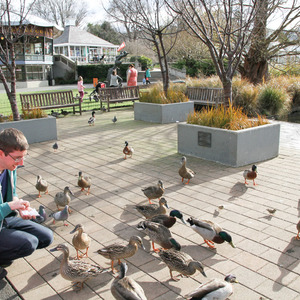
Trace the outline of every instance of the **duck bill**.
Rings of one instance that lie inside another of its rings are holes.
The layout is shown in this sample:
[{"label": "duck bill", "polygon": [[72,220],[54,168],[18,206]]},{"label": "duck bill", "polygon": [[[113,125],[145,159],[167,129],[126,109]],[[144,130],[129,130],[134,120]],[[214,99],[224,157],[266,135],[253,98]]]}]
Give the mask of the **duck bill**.
[{"label": "duck bill", "polygon": [[146,249],[143,244],[139,246],[144,250],[146,250]]},{"label": "duck bill", "polygon": [[234,248],[236,248],[234,244],[232,243],[234,242],[229,242],[230,245]]},{"label": "duck bill", "polygon": [[76,229],[75,231],[75,227],[70,233],[71,234],[75,233]]},{"label": "duck bill", "polygon": [[56,247],[52,249],[49,250],[52,252],[58,251],[58,248]]},{"label": "duck bill", "polygon": [[182,223],[186,225],[187,225],[186,220],[185,222],[184,218],[181,218]]},{"label": "duck bill", "polygon": [[167,203],[165,203],[165,205],[169,210],[169,207]]},{"label": "duck bill", "polygon": [[207,277],[206,273],[203,271],[201,271],[201,274],[205,277]]}]

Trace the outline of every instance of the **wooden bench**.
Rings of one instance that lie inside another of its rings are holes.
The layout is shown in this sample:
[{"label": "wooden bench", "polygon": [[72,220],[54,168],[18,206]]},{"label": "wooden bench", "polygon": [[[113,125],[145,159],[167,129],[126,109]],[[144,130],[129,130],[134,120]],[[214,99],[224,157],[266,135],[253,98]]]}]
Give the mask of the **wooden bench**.
[{"label": "wooden bench", "polygon": [[116,87],[100,88],[99,87],[98,92],[100,99],[100,108],[101,110],[103,106],[103,102],[107,102],[107,110],[110,111],[110,104],[113,103],[119,103],[123,102],[130,101],[134,102],[135,100],[139,100],[139,87],[137,86],[131,86],[129,87],[122,87],[120,88]]},{"label": "wooden bench", "polygon": [[49,109],[62,108],[73,107],[73,112],[75,115],[75,108],[78,107],[80,115],[82,114],[81,103],[79,96],[74,98],[72,90],[68,91],[50,92],[46,93],[26,94],[20,94],[20,98],[22,106],[23,111],[35,109],[39,108],[45,110]]},{"label": "wooden bench", "polygon": [[205,105],[214,106],[219,106],[217,105],[223,103],[223,89],[221,88],[217,88],[197,87],[187,87],[187,95],[190,101],[194,101],[195,104]]}]

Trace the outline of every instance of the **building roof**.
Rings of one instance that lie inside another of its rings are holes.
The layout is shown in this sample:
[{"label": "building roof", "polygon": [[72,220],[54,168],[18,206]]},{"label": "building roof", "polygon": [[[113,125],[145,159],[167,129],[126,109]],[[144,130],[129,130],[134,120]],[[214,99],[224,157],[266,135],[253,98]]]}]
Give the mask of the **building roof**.
[{"label": "building roof", "polygon": [[[33,25],[41,27],[52,27],[56,29],[58,31],[63,31],[63,28],[57,25],[46,20],[41,18],[34,15],[29,15],[29,13],[23,21],[23,24],[26,25]],[[10,21],[12,26],[18,26],[20,23],[20,15],[15,13],[11,13],[10,17]]]},{"label": "building roof", "polygon": [[59,37],[54,39],[54,46],[65,44],[74,45],[95,46],[108,47],[117,48],[118,46],[113,44],[98,37],[94,35],[75,26],[73,26],[69,25],[64,28],[64,32]]}]

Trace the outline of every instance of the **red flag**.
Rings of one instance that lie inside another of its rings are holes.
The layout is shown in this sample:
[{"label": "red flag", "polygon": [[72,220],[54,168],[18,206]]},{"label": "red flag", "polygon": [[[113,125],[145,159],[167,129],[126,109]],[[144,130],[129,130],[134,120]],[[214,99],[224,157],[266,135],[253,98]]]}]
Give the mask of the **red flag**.
[{"label": "red flag", "polygon": [[117,50],[117,52],[118,52],[124,48],[125,48],[126,44],[125,46],[125,42],[123,42],[119,47]]}]

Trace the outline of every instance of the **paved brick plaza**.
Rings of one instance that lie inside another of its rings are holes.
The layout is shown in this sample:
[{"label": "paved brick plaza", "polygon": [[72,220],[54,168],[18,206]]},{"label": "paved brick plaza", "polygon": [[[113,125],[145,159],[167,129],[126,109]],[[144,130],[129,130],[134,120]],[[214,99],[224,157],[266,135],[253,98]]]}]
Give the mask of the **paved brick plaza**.
[{"label": "paved brick plaza", "polygon": [[[250,167],[232,168],[188,156],[186,164],[198,174],[188,185],[183,185],[178,174],[181,157],[177,152],[177,135],[176,124],[158,125],[133,120],[133,108],[104,113],[96,112],[96,125],[90,128],[87,123],[90,113],[57,119],[59,151],[55,154],[52,149],[53,141],[30,145],[30,157],[25,162],[25,168],[19,169],[18,186],[18,195],[32,204],[37,210],[40,204],[45,205],[48,213],[56,210],[54,195],[68,185],[75,194],[71,202],[72,213],[68,220],[69,226],[65,228],[60,221],[53,226],[51,218],[46,223],[55,233],[54,244],[47,249],[39,250],[26,259],[20,259],[8,268],[8,277],[24,299],[114,299],[109,291],[113,278],[111,271],[88,281],[83,290],[77,293],[72,290],[70,282],[63,279],[59,274],[61,252],[49,252],[49,249],[62,242],[68,243],[73,257],[76,252],[70,244],[73,235],[69,233],[77,223],[82,223],[93,241],[89,251],[90,261],[106,268],[110,267],[110,261],[95,253],[99,248],[117,241],[127,241],[134,233],[143,237],[146,251],[139,249],[136,255],[128,260],[128,275],[137,280],[143,288],[148,299],[183,299],[184,295],[214,277],[222,278],[229,273],[235,274],[240,284],[235,284],[231,300],[262,299],[300,299],[300,263],[300,242],[294,239],[300,214],[300,125],[282,123],[280,155],[274,159],[258,164],[257,186],[253,186],[251,181],[247,187],[243,183],[243,169]],[[155,184],[160,178],[165,184],[165,197],[171,209],[179,209],[187,220],[188,216],[216,221],[232,235],[236,248],[232,248],[228,243],[218,245],[216,250],[211,250],[193,230],[179,222],[170,230],[182,246],[182,250],[204,263],[207,279],[198,272],[190,278],[182,278],[179,282],[169,281],[169,269],[151,249],[149,239],[135,227],[142,218],[134,208],[135,204],[148,204],[140,188]],[[92,177],[93,183],[90,196],[86,196],[76,185],[79,170]],[[36,177],[39,173],[50,183],[49,194],[37,200]],[[124,160],[122,150],[126,139],[135,151],[132,159]],[[269,215],[266,208],[277,208],[273,217]],[[223,203],[226,207],[219,212],[216,207]],[[111,120],[115,114],[119,120],[115,125]]]}]

